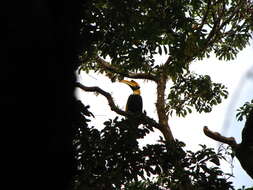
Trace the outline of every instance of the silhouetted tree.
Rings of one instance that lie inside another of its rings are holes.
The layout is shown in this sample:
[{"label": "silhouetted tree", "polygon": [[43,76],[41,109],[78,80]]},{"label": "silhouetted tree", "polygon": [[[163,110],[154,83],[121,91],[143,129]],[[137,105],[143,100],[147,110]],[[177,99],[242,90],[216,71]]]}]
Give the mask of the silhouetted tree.
[{"label": "silhouetted tree", "polygon": [[[220,103],[228,96],[225,86],[219,83],[214,83],[209,75],[199,75],[189,70],[189,65],[194,61],[209,57],[212,52],[218,59],[229,60],[234,59],[239,51],[246,47],[252,35],[252,17],[253,5],[252,0],[220,1],[201,0],[181,1],[168,0],[156,1],[149,0],[129,1],[98,0],[100,1],[87,1],[82,4],[90,8],[82,11],[81,24],[81,36],[89,39],[87,48],[84,48],[80,55],[81,65],[78,71],[94,71],[109,77],[113,82],[125,78],[149,80],[156,84],[156,109],[158,117],[157,122],[144,113],[137,116],[119,109],[115,104],[111,94],[98,87],[89,87],[85,84],[77,83],[78,87],[86,91],[96,92],[106,97],[112,110],[122,116],[127,116],[127,120],[111,122],[110,125],[106,125],[105,130],[111,125],[117,129],[109,128],[113,135],[112,142],[122,135],[120,126],[133,119],[138,120],[139,124],[147,130],[159,129],[165,139],[164,145],[158,145],[166,147],[166,155],[172,149],[172,145],[168,147],[168,143],[172,144],[177,142],[170,129],[169,119],[174,113],[183,117],[195,110],[200,113],[212,111],[212,107]],[[210,168],[205,169],[206,165],[200,167],[197,161],[193,167],[198,166],[195,172],[196,176],[185,175],[191,166],[184,167],[184,161],[178,156],[178,161],[173,164],[171,160],[166,163],[174,165],[174,171],[184,171],[181,176],[174,177],[177,181],[169,181],[168,184],[175,189],[189,189],[202,186],[195,181],[202,181],[198,178],[199,174],[203,180],[208,179],[207,175],[211,177],[212,181],[203,181],[204,184],[211,188],[211,184],[217,182],[220,175],[224,175],[220,171],[213,175],[208,172]],[[98,185],[104,184],[98,188],[110,189],[119,184],[127,184],[120,177],[120,182],[108,179],[100,178],[107,169],[107,165],[110,159],[105,150],[110,151],[105,148],[101,148],[102,138],[104,134],[97,131],[94,150],[98,151],[87,161],[84,153],[85,149],[80,149],[80,157],[84,159],[81,165],[86,166],[85,163],[92,159],[95,163],[98,157],[103,160],[98,161],[99,170],[95,172],[93,177],[84,176],[84,185],[90,185],[89,180],[99,179]],[[154,55],[163,55],[168,57],[164,63],[155,63]],[[163,168],[161,173],[154,172],[160,176],[165,175],[167,180],[173,173],[167,174],[167,170]],[[217,189],[225,189],[229,187],[229,183],[224,182],[221,187],[216,185]],[[128,162],[123,168],[130,169],[132,165]],[[206,161],[210,159],[209,152],[201,155],[207,157]],[[171,88],[166,90],[168,82],[172,84]],[[86,172],[88,168],[84,167],[81,171]],[[142,176],[135,173],[130,177],[137,176]],[[116,168],[122,166],[116,162]],[[182,147],[178,149],[185,152]],[[205,173],[199,172],[201,168]],[[106,61],[107,56],[111,61]],[[141,162],[144,168],[145,162]],[[148,156],[152,158],[153,153]],[[158,162],[154,165],[162,164]]]}]

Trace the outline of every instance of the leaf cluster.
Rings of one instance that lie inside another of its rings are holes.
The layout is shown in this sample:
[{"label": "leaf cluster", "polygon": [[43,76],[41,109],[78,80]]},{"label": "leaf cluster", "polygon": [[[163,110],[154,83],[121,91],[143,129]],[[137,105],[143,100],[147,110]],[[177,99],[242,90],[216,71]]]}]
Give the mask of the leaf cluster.
[{"label": "leaf cluster", "polygon": [[186,17],[184,12],[186,9],[184,1],[167,1],[163,0],[158,2],[152,0],[130,1],[104,1],[103,0],[90,2],[88,6],[91,7],[83,14],[83,27],[82,31],[88,32],[93,38],[93,50],[95,50],[104,57],[108,56],[112,59],[112,63],[116,65],[120,65],[127,69],[132,71],[139,70],[148,72],[154,62],[153,56],[158,53],[157,50],[162,54],[161,44],[168,55],[168,43],[174,43],[175,45],[178,40],[182,41],[181,35],[183,35],[183,30],[179,36],[172,31],[179,29],[182,24],[187,25],[191,25],[191,19]]},{"label": "leaf cluster", "polygon": [[202,112],[211,112],[214,105],[220,104],[223,98],[227,98],[228,94],[225,86],[219,83],[215,83],[211,81],[210,75],[198,75],[194,73],[187,73],[177,78],[177,79],[174,83],[174,85],[170,88],[170,92],[168,96],[167,111],[170,115],[174,112],[179,116],[186,116],[187,113],[191,113],[193,108],[195,108],[197,112],[201,113]]},{"label": "leaf cluster", "polygon": [[250,113],[250,112],[253,108],[253,100],[249,101],[251,102],[246,102],[244,105],[237,109],[237,112],[236,116],[239,121],[242,121],[244,118],[247,119]]},{"label": "leaf cluster", "polygon": [[[140,0],[136,1],[128,0],[96,0],[83,2],[84,8],[82,12],[81,27],[80,35],[85,39],[85,45],[80,54],[80,69],[88,72],[92,70],[107,75],[113,82],[124,77],[129,77],[128,73],[137,74],[143,74],[141,78],[158,82],[163,75],[174,83],[168,96],[166,108],[167,114],[175,113],[180,116],[184,116],[189,113],[191,113],[193,108],[200,112],[211,112],[212,106],[220,103],[222,99],[227,97],[227,92],[224,86],[220,84],[212,82],[208,76],[199,76],[190,73],[189,64],[194,60],[209,57],[212,51],[219,59],[229,60],[234,59],[239,51],[243,49],[248,44],[249,40],[252,36],[253,4],[252,0],[237,0],[233,1],[225,0],[214,1],[208,0],[162,0],[158,1],[150,0]],[[155,55],[164,55],[168,58],[166,62],[162,63],[155,62]],[[111,61],[106,66],[98,63],[98,57]]]},{"label": "leaf cluster", "polygon": [[81,55],[81,62],[87,66],[82,68],[88,70],[98,66],[92,61],[92,57],[99,55],[105,58],[109,56],[113,64],[123,71],[157,72],[156,67],[160,64],[155,64],[154,59],[155,54],[171,56],[171,63],[168,67],[171,72],[182,72],[182,69],[188,69],[188,64],[195,59],[201,59],[209,55],[212,50],[219,59],[223,59],[227,60],[234,59],[238,52],[244,48],[251,37],[252,27],[253,4],[251,0],[237,0],[233,1],[223,0],[219,1],[201,0],[192,0],[188,1],[178,0],[162,0],[158,1],[150,0],[141,0],[137,1],[125,0],[118,1],[114,0],[97,0],[84,2],[83,6],[88,8],[83,10],[81,24],[81,35],[85,40],[86,46]]},{"label": "leaf cluster", "polygon": [[[143,147],[139,147],[138,139],[143,138],[151,132],[144,126],[136,127],[136,120],[115,118],[114,120],[109,120],[104,123],[105,126],[103,130],[99,131],[93,127],[87,125],[88,119],[91,115],[86,106],[79,106],[81,109],[80,114],[82,118],[76,126],[79,124],[75,138],[74,143],[76,150],[76,159],[78,163],[78,172],[75,184],[75,189],[121,189],[123,186],[126,189],[132,189],[139,186],[139,189],[160,189],[163,187],[175,189],[179,189],[183,182],[188,181],[189,184],[197,189],[203,189],[209,185],[212,189],[233,189],[230,182],[226,180],[225,175],[219,168],[219,160],[223,158],[221,154],[217,154],[211,149],[201,144],[202,149],[196,152],[188,151],[183,151],[184,143],[176,140],[175,142],[166,142],[161,138],[158,144],[147,145]],[[210,165],[214,163],[215,167]]]}]

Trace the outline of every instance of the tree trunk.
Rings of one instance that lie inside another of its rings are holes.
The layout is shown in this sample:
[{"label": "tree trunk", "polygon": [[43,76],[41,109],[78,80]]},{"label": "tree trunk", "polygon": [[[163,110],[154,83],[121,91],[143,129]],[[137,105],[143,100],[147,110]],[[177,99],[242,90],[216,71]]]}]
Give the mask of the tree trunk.
[{"label": "tree trunk", "polygon": [[161,131],[164,136],[165,140],[168,141],[174,141],[174,138],[169,125],[168,122],[168,117],[165,110],[165,93],[167,78],[168,77],[162,74],[157,82],[157,101],[156,105],[159,122],[159,124],[161,127]]}]

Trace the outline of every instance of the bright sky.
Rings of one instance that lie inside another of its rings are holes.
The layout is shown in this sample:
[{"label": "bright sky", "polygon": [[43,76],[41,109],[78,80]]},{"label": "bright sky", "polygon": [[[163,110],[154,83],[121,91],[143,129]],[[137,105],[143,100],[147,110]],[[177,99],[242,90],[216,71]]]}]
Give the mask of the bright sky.
[{"label": "bright sky", "polygon": [[[190,69],[197,73],[210,75],[213,81],[222,83],[228,88],[229,94],[229,98],[224,101],[219,105],[215,107],[211,113],[205,114],[207,113],[201,114],[193,113],[184,118],[180,118],[173,116],[169,121],[174,137],[186,143],[187,145],[186,149],[195,150],[200,149],[199,144],[204,144],[217,150],[219,144],[205,136],[203,132],[202,133],[203,126],[207,126],[212,130],[217,131],[226,136],[234,136],[239,143],[241,140],[241,131],[245,121],[239,122],[235,119],[236,109],[243,105],[246,101],[250,101],[253,97],[253,42],[252,44],[239,53],[236,59],[228,62],[220,61],[213,56],[209,58],[192,64]],[[87,86],[98,86],[106,91],[111,93],[115,102],[124,111],[128,96],[133,92],[127,85],[117,82],[113,83],[107,78],[103,76],[95,74],[88,74],[82,73],[78,77],[80,82]],[[76,93],[77,97],[85,103],[91,106],[90,111],[95,115],[95,119],[90,123],[100,129],[103,129],[103,122],[109,118],[113,119],[117,114],[111,111],[105,98],[100,95],[95,97],[94,93],[87,93],[77,88]],[[156,95],[156,87],[154,82],[146,82],[142,80],[135,80],[141,85],[141,93],[147,115],[155,119],[157,118],[155,107]],[[241,168],[240,164],[235,159],[233,172],[235,176],[233,181],[236,188],[241,188],[243,184],[247,187],[253,186],[253,182]],[[156,132],[147,136],[140,144],[155,143],[161,135],[159,131]],[[224,170],[231,173],[231,170],[228,164],[224,163]],[[166,58],[162,57],[157,58],[158,64],[164,61]]]}]

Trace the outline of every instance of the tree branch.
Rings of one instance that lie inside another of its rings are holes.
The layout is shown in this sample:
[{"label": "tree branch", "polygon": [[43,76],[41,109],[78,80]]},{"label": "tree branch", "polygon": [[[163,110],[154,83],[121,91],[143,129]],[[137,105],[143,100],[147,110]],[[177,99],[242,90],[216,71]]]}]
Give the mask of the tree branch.
[{"label": "tree branch", "polygon": [[130,116],[126,113],[128,112],[125,112],[118,108],[115,104],[111,95],[107,92],[96,86],[92,87],[89,87],[85,86],[82,84],[78,82],[77,81],[76,86],[85,91],[90,92],[96,92],[102,95],[106,98],[111,109],[113,111],[121,115],[126,116]]},{"label": "tree branch", "polygon": [[149,73],[137,73],[123,72],[121,71],[116,67],[107,62],[98,56],[95,59],[99,66],[106,70],[108,70],[108,71],[122,75],[125,77],[136,79],[146,79],[154,81],[156,81],[156,77],[153,75]]},{"label": "tree branch", "polygon": [[153,127],[158,129],[161,130],[161,128],[159,124],[153,119],[149,117],[144,113],[142,113],[138,115],[128,112],[126,112],[118,108],[114,102],[114,101],[110,93],[107,92],[96,86],[94,87],[89,87],[85,86],[82,84],[78,82],[77,81],[76,86],[79,88],[85,91],[90,92],[94,92],[98,93],[102,95],[106,98],[111,109],[113,111],[120,115],[127,117],[130,117],[140,119],[140,124],[142,124],[146,126],[146,127],[152,131],[153,131]]},{"label": "tree branch", "polygon": [[172,57],[170,56],[169,56],[166,61],[164,65],[168,66],[171,62],[172,61]]},{"label": "tree branch", "polygon": [[[243,143],[243,140],[241,144],[237,144],[236,140],[233,137],[225,137],[216,132],[214,132],[208,129],[206,126],[203,129],[205,135],[219,142],[222,142],[222,143],[228,144],[229,146],[231,146],[231,147],[235,153],[235,155],[241,164],[242,168],[247,172],[250,177],[253,179],[253,149],[252,149],[252,143],[247,144],[247,143]],[[249,127],[249,126],[247,126],[247,121],[251,124],[252,124],[252,122],[253,121],[251,117],[251,121],[247,120],[244,128],[243,131],[252,129],[253,125],[250,126],[250,129],[245,129],[246,128]],[[253,135],[250,133],[251,131],[247,132],[246,134],[251,137]],[[244,132],[242,132],[242,135],[244,134]]]},{"label": "tree branch", "polygon": [[205,135],[211,138],[212,139],[217,141],[220,142],[230,145],[233,148],[235,148],[239,145],[235,142],[237,141],[232,137],[226,137],[221,135],[220,133],[211,131],[211,129],[210,131],[206,125],[203,129]]},{"label": "tree branch", "polygon": [[160,127],[161,125],[160,130],[163,134],[166,140],[169,141],[174,141],[174,138],[169,125],[168,122],[168,117],[165,110],[165,91],[167,79],[166,75],[165,75],[162,73],[160,77],[160,79],[157,83],[157,100],[156,107],[159,121]]},{"label": "tree branch", "polygon": [[[236,14],[239,11],[240,7],[241,6],[239,6],[234,9],[235,10],[231,10],[228,12],[227,13],[228,16],[230,12],[230,16],[226,19],[225,18],[221,24],[221,20],[222,20],[219,16],[219,19],[214,21],[214,24],[207,38],[207,41],[206,46],[204,49],[203,47],[202,51],[206,49],[206,47],[213,46],[211,45],[214,44],[219,38],[219,31],[220,31],[227,25],[228,25],[231,20]],[[225,10],[221,11],[225,14]],[[216,14],[215,12],[214,15]],[[221,36],[220,37],[221,39]]]},{"label": "tree branch", "polygon": [[205,25],[206,21],[207,18],[210,11],[210,9],[211,1],[209,0],[208,1],[206,9],[206,13],[205,11],[203,18],[202,16],[202,20],[200,26],[198,28],[198,33],[202,30],[204,25]]}]

